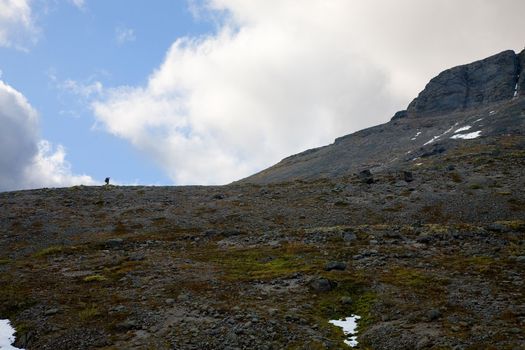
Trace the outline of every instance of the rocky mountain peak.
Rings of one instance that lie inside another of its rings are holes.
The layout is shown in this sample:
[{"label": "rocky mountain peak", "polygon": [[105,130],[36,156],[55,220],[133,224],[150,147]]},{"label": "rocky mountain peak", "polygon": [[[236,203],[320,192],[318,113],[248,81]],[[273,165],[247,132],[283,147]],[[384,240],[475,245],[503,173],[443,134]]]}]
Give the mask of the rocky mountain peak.
[{"label": "rocky mountain peak", "polygon": [[520,95],[525,95],[525,50],[518,54],[511,50],[507,50],[482,60],[452,68],[444,71],[430,81],[425,88],[409,105],[405,114],[397,114],[395,118],[406,116],[418,117],[435,115],[481,107],[494,103],[509,100]]}]

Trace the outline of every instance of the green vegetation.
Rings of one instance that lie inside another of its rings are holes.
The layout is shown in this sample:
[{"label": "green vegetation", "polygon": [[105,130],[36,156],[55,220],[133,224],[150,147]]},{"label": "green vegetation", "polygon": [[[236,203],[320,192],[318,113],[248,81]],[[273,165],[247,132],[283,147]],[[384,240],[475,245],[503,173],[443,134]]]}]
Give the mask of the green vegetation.
[{"label": "green vegetation", "polygon": [[34,256],[35,257],[39,258],[40,257],[45,257],[51,255],[55,255],[63,253],[65,251],[65,247],[63,246],[52,246],[45,248],[35,253]]},{"label": "green vegetation", "polygon": [[101,313],[98,307],[94,305],[85,308],[79,311],[78,316],[81,321],[88,321],[93,319],[101,315]]},{"label": "green vegetation", "polygon": [[89,275],[91,276],[87,276],[82,280],[85,282],[97,282],[106,281],[107,279],[107,278],[101,275]]}]

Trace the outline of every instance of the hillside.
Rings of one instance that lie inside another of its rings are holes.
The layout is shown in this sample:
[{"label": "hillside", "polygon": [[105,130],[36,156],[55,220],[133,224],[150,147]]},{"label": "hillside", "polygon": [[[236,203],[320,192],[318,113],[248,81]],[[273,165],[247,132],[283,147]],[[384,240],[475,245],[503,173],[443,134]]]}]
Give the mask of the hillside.
[{"label": "hillside", "polygon": [[309,150],[287,158],[273,166],[241,181],[252,183],[264,183],[347,175],[366,169],[381,171],[385,169],[399,169],[409,166],[414,159],[434,153],[442,153],[446,150],[456,148],[464,141],[461,137],[472,137],[476,131],[486,140],[505,134],[515,134],[522,135],[525,131],[524,105],[525,87],[525,50],[518,55],[511,51],[506,51],[480,61],[446,70],[430,81],[418,97],[411,102],[406,111],[397,112],[390,122],[363,130],[337,139],[331,145]]},{"label": "hillside", "polygon": [[448,70],[433,79],[412,103],[388,123],[339,138],[331,145],[292,156],[256,175],[227,186],[155,187],[85,186],[0,193],[0,319],[9,319],[18,331],[16,345],[28,349],[346,349],[344,332],[327,321],[358,314],[357,349],[525,349],[525,132],[524,54],[507,51],[487,59]]}]

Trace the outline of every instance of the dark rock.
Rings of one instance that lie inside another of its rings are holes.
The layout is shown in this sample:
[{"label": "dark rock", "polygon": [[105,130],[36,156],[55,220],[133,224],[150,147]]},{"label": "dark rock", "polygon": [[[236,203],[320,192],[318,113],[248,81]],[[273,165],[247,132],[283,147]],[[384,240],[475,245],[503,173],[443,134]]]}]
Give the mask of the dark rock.
[{"label": "dark rock", "polygon": [[392,116],[391,121],[398,120],[404,118],[408,116],[407,110],[403,110],[395,113],[393,117]]},{"label": "dark rock", "polygon": [[226,197],[222,194],[215,194],[212,198],[217,200],[221,200],[225,198]]},{"label": "dark rock", "polygon": [[116,329],[120,331],[125,331],[138,328],[137,322],[133,320],[126,320],[116,325]]},{"label": "dark rock", "polygon": [[409,171],[403,171],[403,175],[404,181],[408,182],[412,182],[414,180],[413,175],[413,173]]},{"label": "dark rock", "polygon": [[446,149],[443,145],[439,144],[434,144],[431,150],[424,152],[421,156],[421,158],[425,158],[440,154],[446,151]]},{"label": "dark rock", "polygon": [[501,224],[497,223],[493,223],[489,225],[488,224],[487,228],[489,231],[498,232],[504,232],[508,231],[507,227]]},{"label": "dark rock", "polygon": [[353,302],[352,298],[348,297],[341,297],[340,302],[341,304],[346,305],[351,305]]},{"label": "dark rock", "polygon": [[145,254],[140,252],[136,253],[133,253],[129,255],[128,260],[131,261],[143,261],[145,258]]},{"label": "dark rock", "polygon": [[346,242],[351,242],[357,239],[357,237],[355,233],[351,232],[344,232],[343,235],[343,240]]},{"label": "dark rock", "polygon": [[516,262],[521,263],[525,263],[525,256],[517,256],[515,259]]},{"label": "dark rock", "polygon": [[519,58],[513,51],[508,50],[482,60],[449,69],[441,73],[430,81],[422,92],[410,104],[408,108],[409,115],[421,116],[422,115],[439,114],[483,106],[492,103],[505,100],[509,100],[513,97],[519,71]]},{"label": "dark rock", "polygon": [[30,347],[33,343],[34,337],[34,333],[30,331],[20,334],[17,331],[16,336],[16,340],[14,344],[15,347],[24,349]]},{"label": "dark rock", "polygon": [[525,96],[525,48],[519,55],[519,61],[520,71],[518,83],[518,96]]},{"label": "dark rock", "polygon": [[227,237],[238,236],[242,234],[243,233],[239,230],[235,229],[230,229],[232,230],[226,230],[221,232],[222,236]]},{"label": "dark rock", "polygon": [[366,184],[370,184],[374,183],[374,179],[372,173],[371,174],[370,170],[367,169],[360,172],[359,171],[358,177],[361,182]]},{"label": "dark rock", "polygon": [[432,309],[427,313],[427,317],[429,321],[434,321],[438,319],[442,316],[441,311],[437,309]]},{"label": "dark rock", "polygon": [[213,229],[209,229],[204,232],[204,235],[209,237],[218,235],[218,231]]},{"label": "dark rock", "polygon": [[49,309],[45,311],[44,310],[44,315],[47,316],[51,316],[57,314],[60,310],[57,308],[51,308],[53,309]]},{"label": "dark rock", "polygon": [[343,262],[338,262],[334,261],[326,264],[324,269],[327,271],[337,270],[342,271],[346,269],[347,265],[347,264]]},{"label": "dark rock", "polygon": [[333,289],[335,285],[334,283],[327,279],[323,278],[319,278],[310,282],[310,286],[314,291],[319,292],[327,292]]},{"label": "dark rock", "polygon": [[123,239],[119,238],[113,238],[115,239],[110,239],[105,242],[106,247],[110,249],[117,249],[122,248],[124,241]]}]

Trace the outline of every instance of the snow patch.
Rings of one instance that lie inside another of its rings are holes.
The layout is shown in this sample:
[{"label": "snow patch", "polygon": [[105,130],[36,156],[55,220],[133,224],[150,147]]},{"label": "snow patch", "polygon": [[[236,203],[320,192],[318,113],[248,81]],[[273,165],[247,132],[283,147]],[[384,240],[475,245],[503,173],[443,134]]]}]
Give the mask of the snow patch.
[{"label": "snow patch", "polygon": [[517,81],[516,83],[513,98],[514,96],[514,98],[518,96],[519,82],[520,77],[519,73],[517,77]]},{"label": "snow patch", "polygon": [[479,137],[480,135],[481,137],[481,131],[476,131],[471,133],[465,134],[457,134],[452,136],[451,139],[474,139]]},{"label": "snow patch", "polygon": [[10,321],[6,319],[2,319],[1,321],[0,319],[0,350],[22,350],[24,349],[17,348],[11,345],[15,342],[15,338],[14,334],[16,333],[15,329],[11,326]]},{"label": "snow patch", "polygon": [[343,333],[348,337],[344,342],[351,347],[354,347],[358,345],[357,337],[356,335],[357,322],[361,317],[356,315],[352,315],[342,320],[331,320],[328,322],[334,325],[343,329]]},{"label": "snow patch", "polygon": [[455,133],[461,132],[464,131],[468,130],[473,126],[468,125],[463,127],[462,127],[456,130]]},{"label": "snow patch", "polygon": [[476,120],[475,119],[474,123],[477,123],[483,120],[485,118],[480,118]]},{"label": "snow patch", "polygon": [[416,139],[421,133],[419,130],[414,137],[410,139],[412,140],[416,140]]},{"label": "snow patch", "polygon": [[424,146],[430,144],[434,142],[446,134],[451,132],[458,123],[455,124],[455,125],[447,130],[443,133],[437,136],[435,136],[430,140],[425,143],[424,142]]},{"label": "snow patch", "polygon": [[496,113],[496,111],[491,111],[490,110],[489,115],[492,115]]}]

